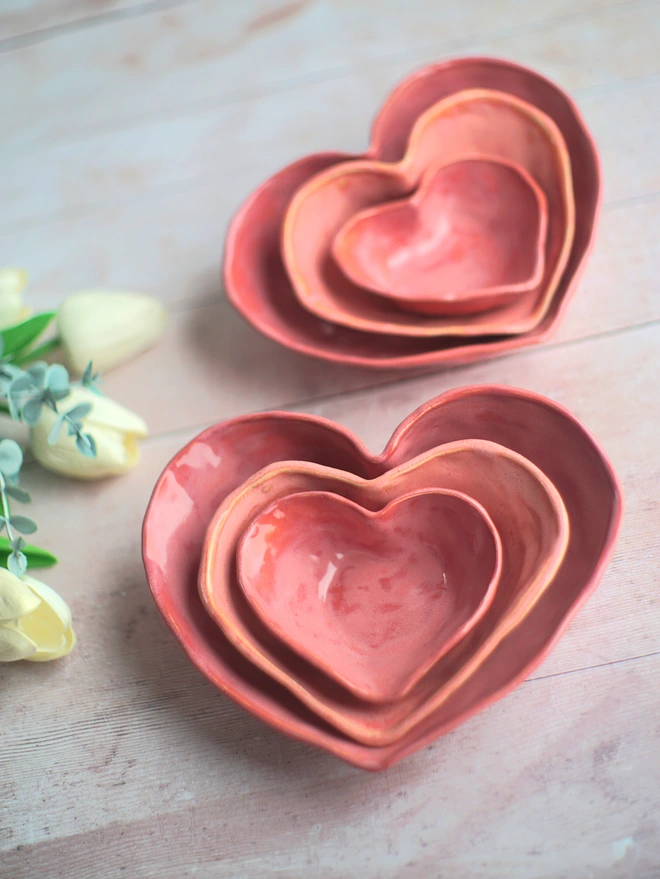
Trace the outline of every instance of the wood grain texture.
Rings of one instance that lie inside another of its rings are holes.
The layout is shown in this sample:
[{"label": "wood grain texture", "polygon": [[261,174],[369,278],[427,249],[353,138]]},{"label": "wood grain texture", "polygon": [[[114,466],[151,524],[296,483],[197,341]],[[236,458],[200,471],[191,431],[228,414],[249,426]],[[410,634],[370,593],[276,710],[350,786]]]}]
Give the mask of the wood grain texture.
[{"label": "wood grain texture", "polygon": [[[554,0],[531,4],[513,0],[437,4],[421,0],[406,5],[393,0],[380,4],[377,16],[369,4],[324,0],[260,0],[231,4],[210,0],[202,0],[190,5],[112,23],[87,32],[83,40],[75,33],[5,54],[0,60],[0,78],[15,85],[0,94],[0,113],[15,121],[4,136],[4,149],[26,150],[64,136],[122,125],[204,104],[240,101],[316,79],[331,79],[381,64],[395,55],[415,66],[423,60],[457,52],[495,53],[525,61],[572,87],[599,86],[611,81],[658,73],[660,62],[656,49],[660,27],[655,0],[587,0],[567,14],[565,1],[556,15]],[[583,39],[587,22],[591,39]]]},{"label": "wood grain texture", "polygon": [[[54,306],[71,290],[106,285],[144,289],[168,303],[172,312],[165,339],[157,348],[106,377],[106,392],[145,416],[152,431],[137,469],[119,480],[80,486],[28,465],[23,482],[33,495],[39,543],[57,552],[62,562],[43,576],[71,602],[79,644],[70,658],[56,664],[0,666],[0,879],[172,879],[232,877],[415,879],[656,879],[660,874],[660,606],[656,593],[660,574],[660,391],[659,211],[660,3],[655,0],[496,0],[381,2],[363,0],[124,2],[14,0],[0,9],[1,82],[0,103],[7,124],[0,148],[3,259],[29,267],[31,305]],[[140,523],[153,483],[170,457],[206,424],[249,411],[281,407],[320,414],[348,425],[376,451],[410,410],[448,388],[483,381],[530,387],[568,406],[601,440],[623,482],[627,510],[617,551],[601,585],[545,663],[514,693],[430,747],[381,775],[369,776],[274,733],[219,695],[186,660],[150,600],[139,555]],[[262,339],[231,310],[220,289],[219,266],[228,219],[251,188],[292,157],[317,149],[363,150],[371,117],[388,90],[409,71],[442,55],[478,53],[501,54],[530,64],[555,78],[574,95],[602,151],[606,200],[596,249],[565,320],[550,344],[486,363],[424,375],[381,374],[313,362]]]},{"label": "wood grain texture", "polygon": [[[32,42],[44,40],[59,35],[65,27],[94,23],[106,23],[112,14],[145,5],[145,0],[4,0],[0,9],[0,50],[15,46],[19,41],[15,38],[22,37]],[[146,6],[153,6],[153,2],[146,1]]]}]

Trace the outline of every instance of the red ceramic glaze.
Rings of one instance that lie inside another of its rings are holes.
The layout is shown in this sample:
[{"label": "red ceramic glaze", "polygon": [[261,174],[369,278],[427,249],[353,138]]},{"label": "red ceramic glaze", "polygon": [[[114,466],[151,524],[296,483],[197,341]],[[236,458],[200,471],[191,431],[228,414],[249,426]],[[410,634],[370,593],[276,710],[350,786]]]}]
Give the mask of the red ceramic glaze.
[{"label": "red ceramic glaze", "polygon": [[520,294],[536,287],[543,277],[547,214],[547,199],[533,179],[518,165],[479,157],[429,169],[411,197],[359,212],[341,228],[333,242],[332,254],[345,275],[356,284],[386,297],[405,310],[431,314],[464,314],[486,310],[509,303]]},{"label": "red ceramic glaze", "polygon": [[[465,90],[436,103],[418,120],[411,134],[407,154],[398,164],[365,160],[346,163],[315,176],[294,195],[284,221],[282,239],[283,257],[296,295],[305,309],[328,321],[368,332],[418,336],[477,335],[525,332],[535,326],[547,311],[568,258],[574,231],[574,209],[569,156],[559,129],[545,114],[518,98],[494,90]],[[548,220],[543,277],[533,289],[497,312],[426,318],[394,311],[390,302],[356,287],[330,260],[332,243],[344,224],[359,212],[405,194],[416,185],[431,163],[448,164],[476,152],[523,167],[546,196]]]},{"label": "red ceramic glaze", "polygon": [[256,190],[233,219],[227,240],[224,271],[227,294],[237,309],[262,333],[294,350],[331,361],[381,368],[410,368],[444,363],[459,364],[493,356],[547,339],[560,321],[592,246],[601,195],[601,181],[596,149],[574,103],[556,86],[533,71],[510,62],[485,58],[462,58],[427,67],[405,80],[389,97],[375,123],[368,158],[393,163],[403,158],[412,128],[421,115],[443,98],[465,89],[483,88],[504,91],[536,107],[556,124],[566,144],[571,165],[575,211],[575,233],[566,264],[544,316],[529,330],[514,337],[483,339],[471,334],[463,338],[407,338],[396,330],[394,336],[331,325],[306,311],[298,302],[283,263],[280,244],[283,221],[293,197],[313,176],[356,157],[337,153],[316,154],[289,165]]},{"label": "red ceramic glaze", "polygon": [[[485,386],[455,389],[420,407],[397,429],[382,455],[374,456],[347,430],[323,419],[290,413],[267,413],[240,417],[211,427],[185,446],[166,467],[154,490],[143,525],[143,556],[149,584],[159,609],[192,662],[219,689],[261,719],[294,738],[322,747],[349,763],[370,770],[383,769],[434,740],[511,690],[538,666],[599,582],[614,548],[622,513],[621,491],[608,460],[590,433],[564,407],[530,392],[507,387]],[[220,502],[263,467],[277,461],[309,461],[349,471],[370,480],[437,446],[472,437],[499,443],[513,449],[539,467],[559,491],[569,517],[569,543],[561,565],[551,583],[510,634],[501,640],[487,662],[479,666],[437,710],[393,745],[372,748],[349,740],[315,715],[290,692],[245,658],[220,631],[206,612],[197,591],[198,568],[206,532]]]},{"label": "red ceramic glaze", "polygon": [[[347,473],[304,462],[274,465],[244,483],[221,504],[209,528],[200,566],[199,585],[202,600],[225,634],[246,657],[286,687],[319,716],[356,741],[373,746],[397,741],[447,699],[460,682],[486,660],[503,636],[515,626],[521,615],[537,600],[552,579],[565,552],[568,525],[560,497],[540,471],[516,453],[494,443],[472,440],[446,444],[367,482]],[[402,698],[385,704],[369,704],[355,698],[304,662],[259,622],[244,599],[235,577],[235,559],[239,542],[248,522],[274,500],[315,489],[349,498],[367,510],[379,510],[389,501],[421,486],[461,491],[480,503],[490,514],[501,540],[503,562],[493,601],[482,619],[443,661],[429,667],[428,673]]]},{"label": "red ceramic glaze", "polygon": [[237,577],[244,594],[264,624],[284,643],[362,699],[385,703],[402,696],[483,617],[492,601],[501,567],[501,543],[490,518],[482,507],[458,492],[424,491],[404,495],[376,511],[367,510],[339,495],[318,491],[280,497],[251,522],[240,541],[237,556]]}]

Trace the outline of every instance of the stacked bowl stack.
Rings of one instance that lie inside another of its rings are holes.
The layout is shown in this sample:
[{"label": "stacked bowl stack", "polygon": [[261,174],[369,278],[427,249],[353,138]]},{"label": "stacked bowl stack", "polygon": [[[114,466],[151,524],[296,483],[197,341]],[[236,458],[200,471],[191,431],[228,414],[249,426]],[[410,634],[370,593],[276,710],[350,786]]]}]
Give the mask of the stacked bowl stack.
[{"label": "stacked bowl stack", "polygon": [[311,155],[281,170],[254,192],[236,216],[229,231],[225,260],[225,285],[231,302],[257,329],[289,348],[328,360],[379,368],[403,368],[472,361],[545,340],[559,322],[592,245],[600,199],[600,176],[595,146],[574,104],[560,89],[532,70],[498,59],[466,58],[426,67],[403,82],[387,99],[373,126],[371,146],[364,156],[329,153]]},{"label": "stacked bowl stack", "polygon": [[612,551],[621,519],[621,492],[609,462],[589,432],[561,406],[529,392],[495,385],[453,390],[419,408],[396,431],[382,455],[374,456],[348,431],[324,419],[281,412],[243,416],[209,428],[178,453],[158,480],[143,525],[143,556],[151,590],[163,616],[196,666],[223,692],[274,728],[368,770],[383,769],[438,737],[509,691],[538,665],[597,584]]}]

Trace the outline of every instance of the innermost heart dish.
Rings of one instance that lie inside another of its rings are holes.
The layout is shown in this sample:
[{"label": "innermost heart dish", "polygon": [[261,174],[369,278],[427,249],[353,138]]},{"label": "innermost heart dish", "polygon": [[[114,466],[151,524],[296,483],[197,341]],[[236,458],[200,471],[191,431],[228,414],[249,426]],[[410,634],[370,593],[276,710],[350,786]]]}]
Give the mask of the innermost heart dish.
[{"label": "innermost heart dish", "polygon": [[384,703],[405,695],[435,663],[477,624],[492,603],[501,567],[501,542],[485,509],[458,491],[426,490],[404,495],[378,511],[369,511],[344,498],[321,491],[288,495],[272,503],[247,527],[237,550],[237,575],[244,594],[264,623],[295,651],[363,699]]},{"label": "innermost heart dish", "polygon": [[346,276],[358,285],[388,298],[404,309],[430,314],[468,314],[508,304],[519,295],[535,288],[543,278],[545,241],[547,226],[547,200],[541,188],[520,165],[484,156],[474,156],[463,160],[429,168],[412,196],[363,210],[347,221],[333,241],[333,256]]}]

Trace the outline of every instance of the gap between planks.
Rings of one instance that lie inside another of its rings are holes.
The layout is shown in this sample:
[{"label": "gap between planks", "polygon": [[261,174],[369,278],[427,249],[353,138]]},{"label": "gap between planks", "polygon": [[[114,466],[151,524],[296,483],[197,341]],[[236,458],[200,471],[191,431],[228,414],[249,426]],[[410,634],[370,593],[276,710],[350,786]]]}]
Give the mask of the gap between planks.
[{"label": "gap between planks", "polygon": [[[330,403],[340,400],[349,400],[370,391],[406,386],[417,380],[446,372],[464,369],[474,364],[454,367],[412,370],[395,377],[367,384],[349,390],[303,398],[277,406],[274,411],[296,412],[309,406]],[[585,343],[621,336],[633,332],[639,332],[660,326],[660,318],[625,327],[608,330],[570,339],[544,343],[498,357],[492,358],[492,362],[524,358],[546,351],[559,351],[579,346]],[[151,433],[140,442],[144,448],[156,441],[188,437],[187,443],[201,432],[216,423],[217,419],[183,427]],[[271,411],[261,408],[241,413],[245,415]],[[210,303],[201,303],[191,308],[208,308]],[[488,362],[489,358],[484,358],[483,363]]]}]

